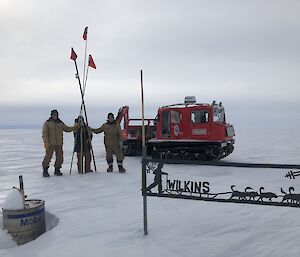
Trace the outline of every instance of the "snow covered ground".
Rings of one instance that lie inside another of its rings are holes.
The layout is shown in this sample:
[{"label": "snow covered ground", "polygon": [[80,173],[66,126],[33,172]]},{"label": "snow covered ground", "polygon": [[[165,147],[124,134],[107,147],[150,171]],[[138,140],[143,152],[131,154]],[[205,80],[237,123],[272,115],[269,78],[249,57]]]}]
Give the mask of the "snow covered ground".
[{"label": "snow covered ground", "polygon": [[[35,129],[15,130],[1,129],[0,134],[0,206],[3,207],[5,199],[13,186],[18,186],[18,175],[23,174],[25,192],[29,199],[43,199],[46,203],[46,212],[47,232],[35,240],[22,246],[17,246],[6,231],[0,231],[0,256],[11,257],[52,257],[113,256],[120,257],[161,256],[172,257],[176,256],[249,257],[258,256],[287,257],[291,256],[296,257],[300,256],[300,245],[298,241],[300,233],[300,208],[295,208],[249,205],[229,203],[220,203],[148,197],[148,225],[149,233],[146,237],[143,232],[143,221],[141,187],[141,165],[139,157],[127,157],[124,164],[127,174],[105,173],[106,167],[102,136],[95,136],[93,140],[98,172],[90,174],[78,175],[75,169],[76,165],[74,161],[72,174],[68,176],[73,144],[72,134],[65,134],[65,159],[62,178],[53,176],[53,166],[50,171],[50,178],[42,178],[41,164],[44,153],[40,130]],[[255,190],[262,186],[268,191],[280,193],[280,188],[295,187],[295,192],[300,193],[300,177],[290,180],[284,177],[288,169],[259,169],[181,165],[165,165],[163,170],[169,174],[169,178],[197,181],[209,181],[211,192],[226,192],[234,184],[241,190],[250,185]],[[300,138],[296,129],[292,130],[237,131],[236,151],[226,160],[280,163],[300,163]],[[2,214],[1,212],[0,224],[2,228]]]}]

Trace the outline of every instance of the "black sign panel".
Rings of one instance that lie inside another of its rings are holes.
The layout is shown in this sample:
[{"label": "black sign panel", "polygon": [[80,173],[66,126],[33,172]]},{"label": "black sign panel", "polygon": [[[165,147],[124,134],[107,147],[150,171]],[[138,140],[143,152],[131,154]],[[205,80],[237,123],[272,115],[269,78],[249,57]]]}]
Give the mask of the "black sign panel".
[{"label": "black sign panel", "polygon": [[[164,165],[163,161],[156,162],[150,159],[143,160],[143,169],[147,174],[147,179],[150,183],[145,183],[146,187],[142,189],[143,194],[147,196],[151,196],[171,198],[185,199],[207,201],[224,202],[246,204],[266,205],[290,207],[300,207],[300,194],[295,191],[294,187],[285,188],[281,188],[280,192],[272,192],[263,187],[259,187],[256,191],[254,186],[249,185],[241,190],[238,185],[232,185],[223,192],[211,192],[211,183],[208,181],[195,181],[186,179],[184,180],[170,177],[169,174],[163,171]],[[293,179],[300,174],[300,171],[297,172],[289,171],[285,177]]]}]

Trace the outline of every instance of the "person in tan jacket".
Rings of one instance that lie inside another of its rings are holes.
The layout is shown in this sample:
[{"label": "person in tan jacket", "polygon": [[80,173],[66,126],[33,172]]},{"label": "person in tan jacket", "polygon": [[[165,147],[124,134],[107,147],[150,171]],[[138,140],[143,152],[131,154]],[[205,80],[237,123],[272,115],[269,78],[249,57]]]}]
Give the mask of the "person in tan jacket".
[{"label": "person in tan jacket", "polygon": [[113,113],[109,113],[107,117],[107,122],[105,123],[100,127],[96,129],[91,128],[91,131],[96,134],[104,132],[104,142],[106,153],[106,158],[108,166],[107,172],[112,172],[113,170],[113,155],[115,155],[117,159],[118,169],[119,167],[119,172],[123,173],[126,171],[123,166],[124,154],[123,156],[122,148],[123,140],[122,131],[119,123],[114,119],[114,115]]},{"label": "person in tan jacket", "polygon": [[76,131],[80,126],[78,125],[71,127],[66,126],[58,117],[58,110],[51,110],[51,117],[44,123],[42,132],[42,136],[46,153],[44,159],[42,163],[43,171],[43,177],[49,177],[48,168],[54,152],[55,152],[56,158],[54,166],[55,170],[54,175],[61,176],[62,174],[60,170],[63,162],[63,147],[62,149],[63,141],[63,132],[69,132]]}]

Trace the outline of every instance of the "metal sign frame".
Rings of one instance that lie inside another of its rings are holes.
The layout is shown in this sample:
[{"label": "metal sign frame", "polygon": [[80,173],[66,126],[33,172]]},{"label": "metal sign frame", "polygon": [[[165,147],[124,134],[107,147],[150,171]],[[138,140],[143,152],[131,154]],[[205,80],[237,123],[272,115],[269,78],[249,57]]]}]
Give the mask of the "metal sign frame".
[{"label": "metal sign frame", "polygon": [[[300,208],[300,193],[294,193],[295,189],[294,187],[285,188],[281,188],[280,193],[276,193],[268,191],[263,187],[260,187],[259,190],[255,190],[250,186],[245,187],[243,190],[236,190],[237,186],[233,185],[224,192],[210,192],[210,185],[209,181],[193,181],[187,180],[169,179],[169,174],[163,171],[163,166],[171,162],[168,160],[156,160],[143,157],[142,160],[142,193],[144,200],[144,227],[144,231],[146,235],[148,233],[147,222],[147,196],[154,197],[159,197],[181,199],[195,200],[216,202],[261,205],[288,207]],[[285,176],[286,178],[295,179],[296,176],[300,175],[300,171],[289,171]],[[147,185],[147,174],[152,173],[154,177],[153,181]],[[167,176],[164,179],[165,183],[163,186],[163,176]],[[181,163],[190,163],[185,161]]]}]

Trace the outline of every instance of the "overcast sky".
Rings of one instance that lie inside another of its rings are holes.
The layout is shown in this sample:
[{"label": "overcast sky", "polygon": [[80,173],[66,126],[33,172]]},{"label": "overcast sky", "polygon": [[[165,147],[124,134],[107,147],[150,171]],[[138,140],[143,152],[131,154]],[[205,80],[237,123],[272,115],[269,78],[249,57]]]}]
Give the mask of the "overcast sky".
[{"label": "overcast sky", "polygon": [[182,102],[185,95],[195,95],[198,102],[222,101],[227,111],[227,117],[232,124],[245,124],[257,116],[266,123],[273,122],[272,126],[284,123],[290,126],[299,125],[300,95],[300,1],[294,0],[205,0],[150,0],[92,0],[88,1],[70,0],[53,0],[49,1],[35,0],[0,0],[0,68],[1,72],[0,87],[0,125],[40,125],[48,118],[51,109],[58,109],[61,117],[68,125],[79,114],[80,100],[80,93],[75,74],[74,64],[70,59],[70,50],[73,46],[78,55],[78,64],[82,76],[85,42],[82,38],[84,27],[88,26],[88,54],[92,54],[97,67],[96,71],[90,68],[86,93],[86,104],[91,125],[97,126],[105,120],[107,111],[116,112],[121,105],[129,105],[134,116],[140,116],[140,69],[144,75],[146,117],[155,118],[157,106]]}]

